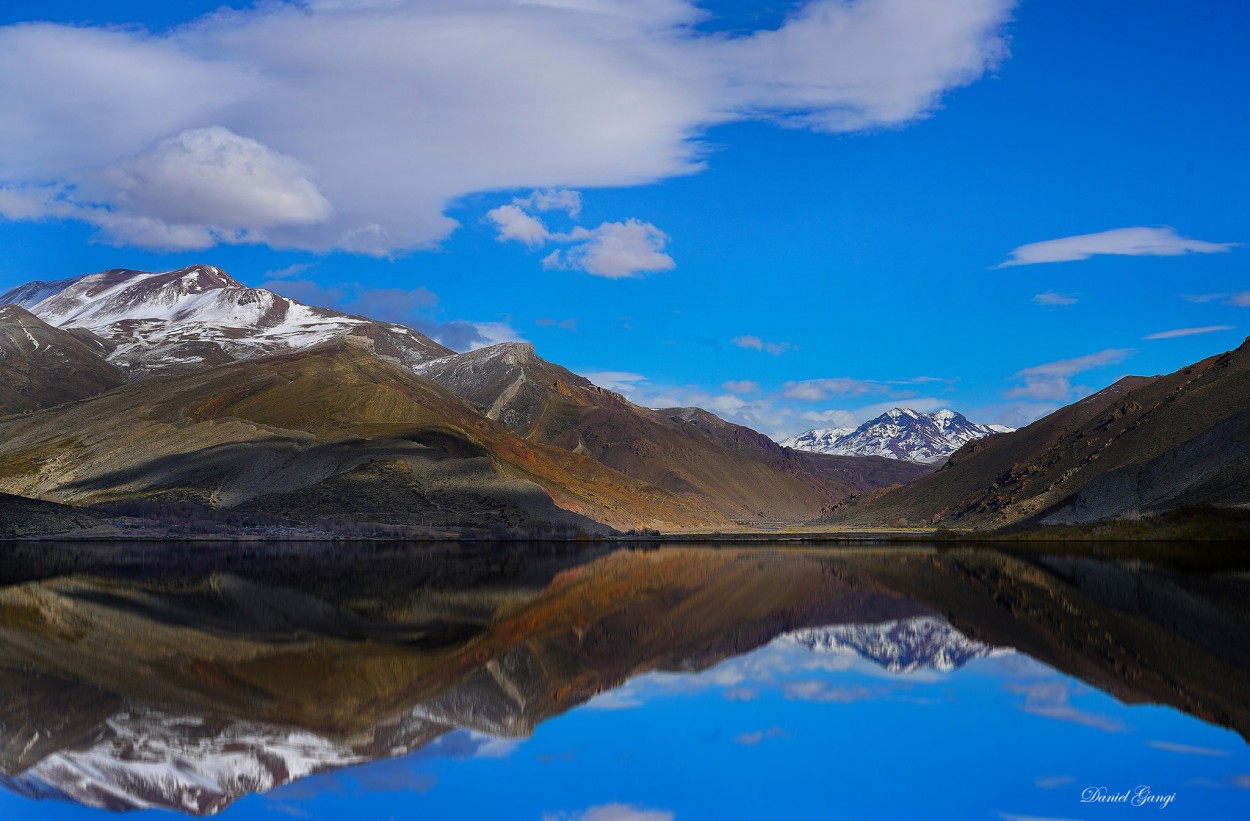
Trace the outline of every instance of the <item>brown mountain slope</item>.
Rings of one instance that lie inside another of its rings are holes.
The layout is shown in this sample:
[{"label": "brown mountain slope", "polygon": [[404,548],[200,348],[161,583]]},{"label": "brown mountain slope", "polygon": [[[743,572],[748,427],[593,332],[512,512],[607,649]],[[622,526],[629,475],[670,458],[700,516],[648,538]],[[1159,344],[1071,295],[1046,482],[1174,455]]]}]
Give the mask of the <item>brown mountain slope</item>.
[{"label": "brown mountain slope", "polygon": [[723,515],[741,521],[798,521],[816,518],[824,508],[858,491],[906,482],[929,469],[898,461],[800,454],[782,448],[756,432],[697,409],[650,410],[633,404],[620,395],[596,386],[585,378],[537,357],[529,344],[510,343],[434,361],[418,367],[418,372],[440,383],[528,441],[546,443],[590,457],[618,471],[712,507]]},{"label": "brown mountain slope", "polygon": [[832,518],[837,524],[946,524],[958,527],[991,528],[1025,522],[1048,524],[1088,522],[1128,514],[1160,512],[1191,504],[1250,505],[1250,347],[1250,343],[1165,376],[1150,378],[1131,377],[1014,433],[973,442],[956,453],[941,471],[912,485],[844,508]]},{"label": "brown mountain slope", "polygon": [[229,364],[198,373],[155,377],[130,383],[96,398],[0,423],[0,491],[82,505],[134,498],[173,498],[223,507],[248,507],[306,521],[341,515],[364,521],[429,526],[525,525],[543,521],[595,530],[592,520],[616,527],[703,527],[725,523],[714,512],[604,467],[590,459],[537,443],[524,443],[443,388],[375,355],[370,341],[345,337],[299,352]]},{"label": "brown mountain slope", "polygon": [[89,332],[80,329],[73,333],[51,326],[17,305],[0,306],[0,416],[36,410],[100,394],[122,383],[125,379],[116,368],[104,360],[109,347]]}]

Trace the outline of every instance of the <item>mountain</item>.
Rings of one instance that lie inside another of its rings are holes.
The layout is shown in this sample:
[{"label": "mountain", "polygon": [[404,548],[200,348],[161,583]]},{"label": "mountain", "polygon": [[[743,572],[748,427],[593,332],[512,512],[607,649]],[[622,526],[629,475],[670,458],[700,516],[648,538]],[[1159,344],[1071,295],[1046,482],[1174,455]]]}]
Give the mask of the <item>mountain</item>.
[{"label": "mountain", "polygon": [[523,442],[441,387],[374,353],[372,340],[348,335],[302,351],[135,381],[90,400],[0,421],[0,491],[72,504],[97,504],[129,499],[162,499],[275,514],[305,523],[336,516],[359,517],[361,521],[440,527],[526,526],[543,522],[596,531],[600,523],[622,528],[716,526],[727,522],[709,509],[612,470],[589,458],[539,443]]},{"label": "mountain", "polygon": [[1013,429],[1001,426],[971,423],[961,414],[946,409],[924,414],[906,408],[894,408],[854,429],[838,428],[812,430],[781,442],[783,446],[813,452],[851,456],[877,456],[926,464],[940,463],[966,443],[996,433],[1010,433]]},{"label": "mountain", "polygon": [[247,288],[215,266],[197,265],[161,273],[119,269],[48,283],[34,282],[0,295],[0,305],[19,305],[55,327],[88,330],[113,346],[106,359],[130,375],[189,370],[269,354],[309,347],[338,336],[348,335],[373,339],[376,353],[408,367],[453,352],[410,328],[306,305],[263,289]]},{"label": "mountain", "polygon": [[820,453],[831,453],[838,439],[855,432],[857,428],[841,427],[812,429],[798,435],[781,440],[779,444],[800,451]]},{"label": "mountain", "polygon": [[1196,505],[1243,507],[1250,505],[1250,341],[1235,350],[1210,358],[1163,377],[1127,377],[1008,436],[993,436],[970,442],[952,456],[942,470],[911,485],[845,505],[830,520],[839,525],[888,522],[920,526],[943,525],[965,528],[1084,523],[1119,517],[1138,517]]},{"label": "mountain", "polygon": [[922,468],[881,459],[861,460],[788,451],[756,431],[727,422],[699,408],[648,409],[633,404],[619,394],[596,386],[585,378],[538,357],[530,344],[511,343],[432,360],[417,366],[416,371],[472,403],[477,409],[527,441],[540,442],[590,457],[615,470],[703,504],[738,522],[801,521],[818,517],[822,510],[856,492],[907,482],[928,471]]},{"label": "mountain", "polygon": [[94,396],[122,384],[125,376],[105,359],[111,347],[86,329],[76,329],[72,332],[53,327],[17,305],[0,306],[0,416],[31,411]]},{"label": "mountain", "polygon": [[[144,500],[242,510],[310,526],[337,516],[406,527],[526,527],[537,525],[674,529],[813,520],[854,494],[905,483],[927,469],[897,460],[840,457],[789,450],[754,431],[695,408],[644,409],[535,354],[533,346],[516,343],[457,354],[409,328],[312,307],[262,289],[246,288],[216,266],[197,265],[161,273],[121,269],[15,288],[0,298],[13,329],[5,338],[23,372],[0,396],[11,411],[52,410],[21,422],[0,422],[0,491],[82,506]],[[53,357],[77,367],[73,379],[49,364]]]},{"label": "mountain", "polygon": [[1009,653],[1010,649],[993,647],[968,638],[950,625],[946,620],[929,615],[875,624],[850,624],[808,629],[787,634],[782,640],[817,653],[836,654],[849,653],[873,662],[893,673],[905,674],[925,669],[949,672],[963,666],[971,660]]}]

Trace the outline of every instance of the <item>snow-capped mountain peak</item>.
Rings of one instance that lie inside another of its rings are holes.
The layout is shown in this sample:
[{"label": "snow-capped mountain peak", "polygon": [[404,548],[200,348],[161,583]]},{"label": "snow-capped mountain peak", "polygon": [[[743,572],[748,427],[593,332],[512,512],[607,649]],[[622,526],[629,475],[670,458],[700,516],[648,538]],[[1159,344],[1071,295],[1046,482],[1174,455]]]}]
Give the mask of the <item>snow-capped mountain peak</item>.
[{"label": "snow-capped mountain peak", "polygon": [[119,269],[53,282],[34,282],[14,289],[0,297],[0,304],[19,304],[52,326],[88,329],[114,346],[108,358],[114,365],[132,374],[216,364],[311,346],[338,336],[353,335],[372,339],[377,353],[409,367],[453,352],[411,329],[304,304],[268,290],[248,288],[215,266],[198,265],[167,272],[147,272]]},{"label": "snow-capped mountain peak", "polygon": [[994,647],[969,638],[942,619],[932,616],[917,617],[875,624],[854,624],[808,629],[786,634],[781,640],[818,653],[853,654],[873,662],[893,673],[904,674],[926,669],[948,672],[961,667],[975,659],[1002,655],[1013,651],[1009,648]]},{"label": "snow-capped mountain peak", "polygon": [[907,408],[893,408],[854,429],[837,428],[811,430],[780,442],[784,446],[796,449],[836,455],[859,456],[875,456],[924,463],[939,463],[968,442],[995,433],[1010,433],[1013,429],[995,425],[983,425],[970,422],[962,415],[948,408],[925,414]]}]

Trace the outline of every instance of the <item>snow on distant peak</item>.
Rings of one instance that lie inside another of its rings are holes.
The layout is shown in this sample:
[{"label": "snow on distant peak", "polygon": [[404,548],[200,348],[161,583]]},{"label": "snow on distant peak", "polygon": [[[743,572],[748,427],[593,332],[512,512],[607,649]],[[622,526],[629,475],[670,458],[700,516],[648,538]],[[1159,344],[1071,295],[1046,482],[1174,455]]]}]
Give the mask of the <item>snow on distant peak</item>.
[{"label": "snow on distant peak", "polygon": [[853,654],[873,662],[893,673],[906,674],[925,669],[947,672],[957,669],[975,659],[1003,655],[1013,651],[1009,648],[995,647],[970,639],[944,620],[933,616],[918,617],[875,624],[840,625],[802,630],[786,634],[780,640],[821,654]]},{"label": "snow on distant peak", "polygon": [[854,429],[815,429],[781,441],[781,445],[799,450],[836,455],[857,456],[875,456],[929,464],[941,462],[969,441],[993,434],[1013,432],[1011,428],[972,423],[961,414],[948,409],[923,414],[907,408],[894,408]]}]

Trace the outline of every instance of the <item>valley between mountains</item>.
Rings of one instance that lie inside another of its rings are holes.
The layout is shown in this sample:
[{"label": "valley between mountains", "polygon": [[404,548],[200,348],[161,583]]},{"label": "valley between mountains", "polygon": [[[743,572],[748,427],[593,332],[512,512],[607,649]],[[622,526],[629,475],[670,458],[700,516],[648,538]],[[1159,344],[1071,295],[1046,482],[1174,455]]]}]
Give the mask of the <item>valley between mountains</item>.
[{"label": "valley between mountains", "polygon": [[576,536],[635,530],[677,532],[793,528],[997,528],[1138,518],[1198,505],[1238,509],[1250,504],[1250,381],[1246,346],[1164,377],[1131,377],[1018,431],[977,424],[950,410],[926,415],[897,408],[853,430],[815,430],[781,442],[697,408],[648,409],[538,356],[529,344],[507,343],[460,354],[405,326],[308,306],[266,290],[247,288],[212,265],[159,273],[115,270],[54,282],[32,282],[0,296],[0,535],[165,535]]}]

